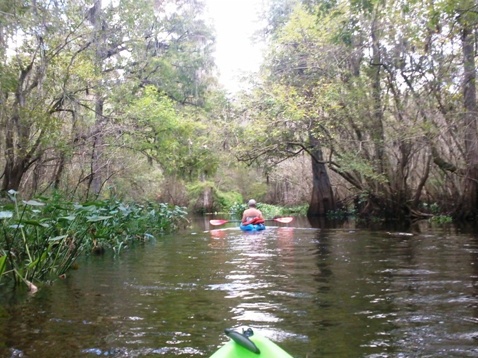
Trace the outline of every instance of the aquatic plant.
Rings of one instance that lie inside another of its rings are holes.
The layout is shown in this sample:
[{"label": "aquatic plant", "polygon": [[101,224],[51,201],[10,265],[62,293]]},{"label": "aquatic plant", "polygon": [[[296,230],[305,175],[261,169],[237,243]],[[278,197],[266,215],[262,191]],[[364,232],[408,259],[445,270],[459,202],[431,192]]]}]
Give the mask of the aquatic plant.
[{"label": "aquatic plant", "polygon": [[22,282],[32,288],[34,280],[41,281],[51,277],[63,275],[69,269],[76,258],[82,251],[84,244],[85,230],[72,229],[76,220],[65,215],[46,215],[48,211],[57,214],[60,208],[46,207],[45,203],[36,200],[22,201],[18,200],[18,193],[12,190],[7,193],[11,201],[11,205],[6,205],[0,213],[2,235],[0,239],[0,281],[4,283],[8,277],[16,283]]},{"label": "aquatic plant", "polygon": [[16,191],[9,191],[8,195],[11,203],[0,208],[0,284],[10,280],[16,284],[22,282],[31,287],[33,281],[44,281],[63,276],[71,267],[78,256],[82,254],[97,253],[111,250],[116,254],[135,243],[153,239],[165,233],[177,230],[182,223],[186,222],[187,211],[183,207],[170,206],[164,203],[126,203],[116,200],[97,201],[80,204],[67,201],[60,196],[42,197],[35,200],[21,201]]}]

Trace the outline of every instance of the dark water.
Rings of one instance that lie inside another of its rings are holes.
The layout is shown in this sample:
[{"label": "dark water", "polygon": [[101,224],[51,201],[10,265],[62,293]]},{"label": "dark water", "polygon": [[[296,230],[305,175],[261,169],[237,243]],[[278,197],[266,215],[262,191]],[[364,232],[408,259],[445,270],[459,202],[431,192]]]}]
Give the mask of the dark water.
[{"label": "dark water", "polygon": [[386,231],[355,229],[351,223],[348,227],[314,229],[305,221],[297,220],[287,226],[279,224],[259,233],[243,233],[231,224],[225,225],[226,230],[209,230],[207,220],[195,223],[192,229],[122,253],[118,259],[108,255],[81,260],[77,271],[32,295],[3,296],[0,311],[0,357],[209,357],[227,338],[222,333],[224,328],[250,326],[273,340],[295,357],[478,357],[478,236],[455,229],[434,229],[424,226],[414,228],[414,236],[389,235]]}]

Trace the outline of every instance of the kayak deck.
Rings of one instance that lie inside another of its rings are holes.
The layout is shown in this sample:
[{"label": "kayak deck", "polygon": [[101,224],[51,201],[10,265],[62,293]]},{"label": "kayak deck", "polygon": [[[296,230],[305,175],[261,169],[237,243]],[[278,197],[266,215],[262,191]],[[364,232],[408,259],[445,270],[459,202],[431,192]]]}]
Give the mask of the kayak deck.
[{"label": "kayak deck", "polygon": [[225,344],[213,354],[210,358],[294,358],[276,344],[267,338],[258,334],[255,334],[250,328],[242,333],[232,330],[225,330],[226,333],[232,340]]}]

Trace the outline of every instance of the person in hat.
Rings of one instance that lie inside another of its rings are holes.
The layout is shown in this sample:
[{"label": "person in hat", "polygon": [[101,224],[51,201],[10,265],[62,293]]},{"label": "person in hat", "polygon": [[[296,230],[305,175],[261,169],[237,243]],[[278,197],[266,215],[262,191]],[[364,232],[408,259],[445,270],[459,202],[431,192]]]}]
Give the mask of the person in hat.
[{"label": "person in hat", "polygon": [[254,199],[250,199],[248,203],[248,209],[246,209],[243,213],[242,219],[242,223],[243,225],[254,224],[264,223],[265,220],[264,220],[262,212],[256,208],[256,202]]}]

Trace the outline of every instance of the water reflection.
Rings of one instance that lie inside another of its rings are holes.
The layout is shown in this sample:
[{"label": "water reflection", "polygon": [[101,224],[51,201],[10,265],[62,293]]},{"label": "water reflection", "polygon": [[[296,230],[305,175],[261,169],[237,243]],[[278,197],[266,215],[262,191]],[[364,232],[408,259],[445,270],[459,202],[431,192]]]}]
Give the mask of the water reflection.
[{"label": "water reflection", "polygon": [[224,239],[227,235],[227,231],[223,229],[212,229],[214,230],[210,230],[210,233],[213,238],[220,239]]}]

